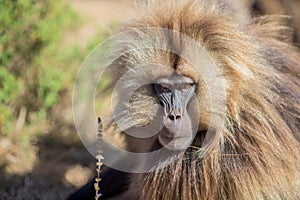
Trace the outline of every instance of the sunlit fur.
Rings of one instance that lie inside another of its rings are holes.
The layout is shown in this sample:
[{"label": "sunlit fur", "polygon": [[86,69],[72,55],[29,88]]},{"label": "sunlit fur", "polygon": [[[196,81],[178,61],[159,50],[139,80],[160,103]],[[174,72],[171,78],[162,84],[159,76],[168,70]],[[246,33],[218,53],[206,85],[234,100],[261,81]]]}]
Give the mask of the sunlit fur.
[{"label": "sunlit fur", "polygon": [[[215,145],[204,158],[197,157],[197,148],[190,148],[175,162],[164,169],[144,174],[133,175],[129,191],[119,199],[160,200],[180,199],[185,200],[193,199],[210,200],[238,200],[242,199],[257,200],[277,200],[281,199],[296,200],[300,198],[300,165],[300,148],[299,144],[300,120],[300,55],[291,44],[292,30],[285,25],[288,17],[278,16],[268,16],[255,19],[246,17],[239,17],[231,6],[217,1],[167,0],[163,1],[153,0],[141,5],[135,18],[124,24],[121,30],[132,30],[145,27],[161,27],[175,30],[187,35],[199,42],[214,60],[220,73],[225,80],[226,101],[223,105],[226,109],[226,125],[220,131],[221,137],[217,138]],[[148,52],[140,51],[123,57],[117,64],[122,72],[132,69],[135,65],[154,62],[168,65],[165,71],[159,72],[155,71],[146,75],[157,77],[172,71],[175,62],[178,73],[188,76],[197,82],[197,96],[200,102],[199,111],[201,115],[210,116],[208,93],[199,74],[195,73],[189,64],[181,67],[186,62],[166,53],[152,51]],[[153,119],[159,106],[150,86],[145,86],[135,93],[129,106],[135,126],[143,126]],[[126,139],[132,151],[144,151],[152,145],[150,140]],[[198,130],[205,130],[211,123],[208,116],[200,126]],[[124,120],[128,129],[131,125]],[[134,80],[130,80],[130,84],[135,84]]]}]

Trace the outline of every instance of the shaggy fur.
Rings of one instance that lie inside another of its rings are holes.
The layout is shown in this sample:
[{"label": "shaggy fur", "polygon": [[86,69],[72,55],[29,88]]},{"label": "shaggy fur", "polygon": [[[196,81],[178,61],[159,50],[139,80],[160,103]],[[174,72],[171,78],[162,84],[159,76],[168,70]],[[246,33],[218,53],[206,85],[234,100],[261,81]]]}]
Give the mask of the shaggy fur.
[{"label": "shaggy fur", "polygon": [[[199,156],[199,149],[193,147],[180,154],[178,159],[165,168],[144,174],[133,175],[132,180],[127,193],[115,199],[158,200],[168,200],[175,199],[188,200],[192,199],[211,200],[238,200],[242,199],[257,200],[296,200],[300,198],[299,168],[300,162],[299,142],[300,122],[300,56],[297,49],[291,45],[292,30],[285,25],[288,17],[268,16],[253,19],[236,15],[230,5],[219,1],[184,0],[168,0],[164,1],[152,0],[140,6],[140,11],[138,15],[123,26],[121,30],[133,30],[146,27],[158,27],[171,29],[182,33],[193,38],[205,49],[214,60],[220,73],[225,81],[226,101],[219,104],[226,107],[226,118],[225,125],[221,130],[216,128],[215,133],[219,135],[213,145],[204,157]],[[197,96],[200,103],[199,112],[202,116],[206,116],[199,125],[199,133],[196,137],[194,145],[201,149],[201,143],[196,143],[197,139],[202,137],[206,129],[212,128],[209,116],[213,114],[209,104],[209,93],[200,74],[195,73],[192,67],[185,60],[170,53],[156,50],[144,50],[126,55],[117,61],[118,70],[121,74],[128,70],[134,70],[135,65],[155,62],[170,66],[165,71],[146,74],[155,78],[171,72],[171,68],[175,68],[178,73],[189,76],[197,82]],[[130,111],[134,122],[130,123],[118,116],[123,122],[123,129],[127,129],[133,126],[144,126],[154,119],[159,106],[150,86],[144,86],[135,93],[129,106]],[[130,150],[138,152],[144,152],[152,149],[155,143],[155,138],[144,141],[127,137],[126,141]],[[127,45],[129,50],[131,46],[142,47],[151,44],[155,47],[154,39],[145,39],[142,33],[138,33],[134,36],[141,39],[127,40],[136,42]],[[175,38],[172,42],[168,39],[159,41],[186,51],[184,44]],[[166,37],[158,34],[156,38]],[[130,80],[130,84],[135,84],[134,80]],[[137,72],[143,76],[141,71]]]},{"label": "shaggy fur", "polygon": [[300,47],[300,17],[300,10],[298,9],[300,6],[300,1],[296,0],[241,0],[241,6],[244,6],[244,8],[248,9],[253,12],[253,14],[257,15],[272,14],[283,14],[290,15],[292,16],[291,25],[291,26],[295,28],[295,41],[297,46]]}]

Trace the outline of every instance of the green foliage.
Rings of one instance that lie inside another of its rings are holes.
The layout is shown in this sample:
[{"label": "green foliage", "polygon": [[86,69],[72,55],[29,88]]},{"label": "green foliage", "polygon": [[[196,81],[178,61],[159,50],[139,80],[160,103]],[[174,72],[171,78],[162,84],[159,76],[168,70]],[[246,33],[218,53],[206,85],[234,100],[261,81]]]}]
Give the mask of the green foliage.
[{"label": "green foliage", "polygon": [[52,106],[60,100],[60,93],[63,89],[63,75],[62,60],[58,59],[61,53],[60,48],[60,41],[62,30],[68,28],[72,28],[78,20],[77,15],[67,6],[59,0],[18,0],[14,1],[6,0],[0,0],[0,136],[12,135],[15,129],[21,107],[26,108],[26,115],[25,124],[23,130],[30,126],[30,116],[38,115],[40,120],[47,120],[48,114]]},{"label": "green foliage", "polygon": [[1,82],[0,89],[1,87],[0,96],[0,102],[2,103],[9,104],[11,99],[15,99],[17,97],[17,93],[19,88],[19,85],[14,75],[8,72],[6,68],[0,68],[0,78]]},{"label": "green foliage", "polygon": [[58,0],[20,0],[16,1],[4,0],[0,0],[0,95],[0,103],[1,107],[9,107],[11,111],[11,117],[5,116],[1,111],[0,134],[9,133],[6,120],[15,123],[11,118],[16,117],[21,107],[25,106],[29,113],[41,110],[47,110],[59,100],[59,93],[62,88],[62,80],[61,69],[49,62],[54,57],[53,52],[57,52],[59,41],[61,35],[62,27],[66,27],[72,25],[72,21],[76,21],[76,15],[65,5]]},{"label": "green foliage", "polygon": [[[10,146],[3,148],[0,144],[0,168],[4,166],[9,173],[24,173],[17,170],[23,168],[29,171],[33,165],[36,153],[34,144],[39,136],[52,131],[59,132],[59,126],[66,122],[59,121],[63,118],[61,115],[69,115],[71,108],[71,93],[73,86],[73,82],[78,69],[84,58],[94,47],[107,38],[110,34],[108,30],[100,31],[96,38],[89,43],[86,48],[81,49],[76,45],[65,45],[63,38],[63,31],[72,30],[80,22],[76,14],[65,4],[60,0],[0,0],[0,141],[7,141],[2,144],[9,144]],[[104,104],[103,97],[97,106],[106,109],[110,99],[105,97],[107,104]],[[14,160],[22,160],[22,167],[16,167],[17,162],[9,159],[9,155],[18,158]],[[102,87],[109,85],[109,79],[105,79],[101,85],[100,90],[106,90]],[[111,24],[113,29],[116,25],[116,22]]]}]

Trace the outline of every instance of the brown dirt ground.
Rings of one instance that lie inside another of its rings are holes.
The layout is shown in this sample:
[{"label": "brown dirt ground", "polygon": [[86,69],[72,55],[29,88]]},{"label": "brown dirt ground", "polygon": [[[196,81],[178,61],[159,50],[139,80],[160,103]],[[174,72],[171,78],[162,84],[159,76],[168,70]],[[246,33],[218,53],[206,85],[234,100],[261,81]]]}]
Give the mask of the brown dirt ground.
[{"label": "brown dirt ground", "polygon": [[69,0],[70,3],[75,10],[81,17],[84,23],[82,27],[75,33],[66,33],[66,43],[75,43],[83,47],[88,41],[90,39],[94,37],[99,29],[104,28],[113,20],[118,19],[123,19],[128,17],[131,13],[133,4],[133,0]]}]

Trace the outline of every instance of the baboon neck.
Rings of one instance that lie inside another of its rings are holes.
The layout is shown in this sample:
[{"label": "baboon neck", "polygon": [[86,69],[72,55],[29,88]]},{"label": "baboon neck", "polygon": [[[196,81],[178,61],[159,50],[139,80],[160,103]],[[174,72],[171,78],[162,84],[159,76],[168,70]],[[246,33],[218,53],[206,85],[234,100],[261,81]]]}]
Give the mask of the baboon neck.
[{"label": "baboon neck", "polygon": [[[175,161],[166,167],[162,169],[151,172],[143,175],[144,182],[143,187],[143,195],[141,199],[147,199],[145,200],[156,199],[199,199],[206,199],[202,197],[209,196],[213,196],[216,192],[217,178],[216,180],[217,175],[216,166],[214,166],[213,158],[209,157],[204,159],[191,159],[191,151],[186,152]],[[210,165],[211,167],[209,174],[206,174],[206,170],[204,168]],[[206,181],[201,181],[205,179]]]},{"label": "baboon neck", "polygon": [[[144,183],[139,186],[140,199],[146,200],[150,200],[154,199],[159,200],[171,199],[186,200],[186,199],[195,200],[201,199],[208,200],[225,200],[248,199],[266,199],[265,194],[273,193],[272,199],[297,199],[297,187],[289,187],[289,182],[297,177],[297,170],[294,165],[285,163],[275,162],[273,168],[261,165],[260,168],[254,165],[258,158],[262,162],[270,160],[274,160],[274,158],[265,157],[256,153],[247,153],[234,155],[227,152],[218,152],[212,153],[204,158],[198,158],[195,154],[197,150],[189,150],[172,163],[166,167],[146,174],[141,175],[140,180]],[[280,177],[280,173],[288,170],[290,173]],[[283,183],[278,188],[278,182]],[[271,178],[276,176],[276,181]],[[252,177],[254,173],[256,177]]]}]

